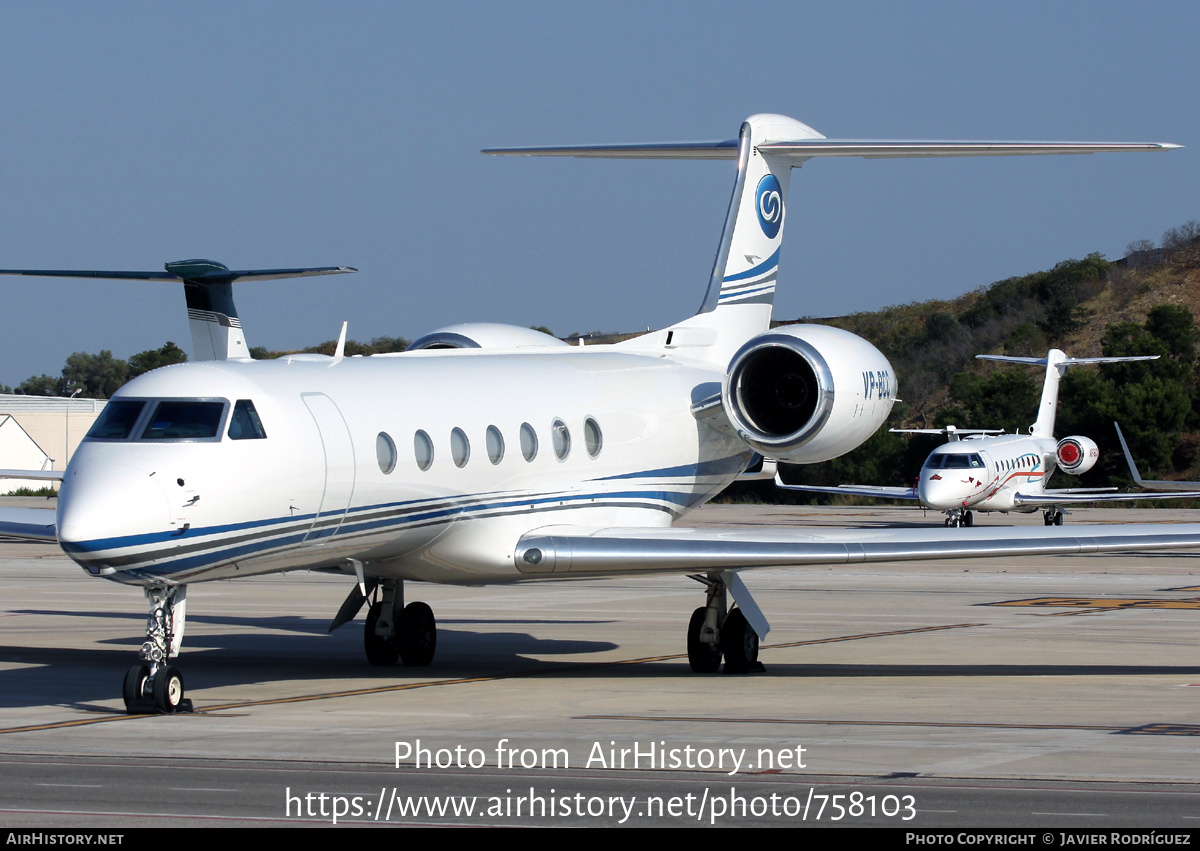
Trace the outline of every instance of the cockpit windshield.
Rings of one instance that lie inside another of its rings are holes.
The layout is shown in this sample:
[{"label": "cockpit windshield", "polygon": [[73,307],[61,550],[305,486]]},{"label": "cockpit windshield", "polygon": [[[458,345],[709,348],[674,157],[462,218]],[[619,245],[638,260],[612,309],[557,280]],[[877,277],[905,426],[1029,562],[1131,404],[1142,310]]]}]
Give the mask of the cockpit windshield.
[{"label": "cockpit windshield", "polygon": [[218,437],[225,405],[219,401],[161,401],[156,407],[141,436],[143,440],[201,439]]},{"label": "cockpit windshield", "polygon": [[[225,399],[117,399],[109,402],[86,436],[90,439],[117,441],[220,441],[230,405]],[[230,438],[237,439],[266,436],[252,403],[248,400],[239,400],[230,419]]]},{"label": "cockpit windshield", "polygon": [[141,400],[131,401],[116,400],[108,403],[87,434],[89,438],[124,440],[129,438],[130,433],[137,422],[147,402]]},{"label": "cockpit windshield", "polygon": [[929,456],[924,467],[928,469],[958,469],[981,468],[985,466],[982,457],[976,453],[936,453]]}]

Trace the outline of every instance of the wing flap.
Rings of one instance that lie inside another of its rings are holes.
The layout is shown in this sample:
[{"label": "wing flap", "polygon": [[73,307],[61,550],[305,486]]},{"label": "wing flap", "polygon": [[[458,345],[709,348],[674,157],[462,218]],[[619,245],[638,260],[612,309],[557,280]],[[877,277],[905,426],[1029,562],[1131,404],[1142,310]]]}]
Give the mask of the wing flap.
[{"label": "wing flap", "polygon": [[770,567],[794,567],[865,563],[1171,549],[1200,547],[1200,524],[1079,525],[1070,527],[967,528],[950,535],[939,529],[832,529],[813,532],[776,529],[748,530],[743,527],[667,528],[663,529],[550,527],[527,534],[520,539],[513,558],[518,569],[529,577],[653,572],[682,573]]}]

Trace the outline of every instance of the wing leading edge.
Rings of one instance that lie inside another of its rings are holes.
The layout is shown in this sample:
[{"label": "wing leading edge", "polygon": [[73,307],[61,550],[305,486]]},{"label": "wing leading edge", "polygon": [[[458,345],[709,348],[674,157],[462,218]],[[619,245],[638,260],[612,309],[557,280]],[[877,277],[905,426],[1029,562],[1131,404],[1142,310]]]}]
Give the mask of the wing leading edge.
[{"label": "wing leading edge", "polygon": [[705,527],[667,529],[550,527],[522,536],[516,548],[514,561],[519,571],[530,576],[638,573],[683,573],[771,567],[795,567],[945,559],[1068,554],[1176,549],[1200,547],[1200,524],[1151,524],[1030,528],[966,528],[951,536],[939,529],[838,529],[811,531]]}]

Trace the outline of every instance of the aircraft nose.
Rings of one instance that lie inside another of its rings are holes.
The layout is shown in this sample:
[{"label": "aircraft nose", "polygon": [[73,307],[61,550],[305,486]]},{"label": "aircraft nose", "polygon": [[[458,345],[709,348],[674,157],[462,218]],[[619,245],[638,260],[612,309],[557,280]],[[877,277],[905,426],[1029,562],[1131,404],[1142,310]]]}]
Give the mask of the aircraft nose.
[{"label": "aircraft nose", "polygon": [[923,505],[936,509],[945,509],[960,508],[966,495],[955,486],[956,482],[945,479],[936,471],[923,471],[918,482],[918,496]]},{"label": "aircraft nose", "polygon": [[57,526],[59,541],[72,556],[82,548],[93,549],[100,543],[133,536],[164,532],[169,529],[170,509],[166,494],[152,473],[124,464],[92,464],[69,470],[64,480],[58,501]]}]

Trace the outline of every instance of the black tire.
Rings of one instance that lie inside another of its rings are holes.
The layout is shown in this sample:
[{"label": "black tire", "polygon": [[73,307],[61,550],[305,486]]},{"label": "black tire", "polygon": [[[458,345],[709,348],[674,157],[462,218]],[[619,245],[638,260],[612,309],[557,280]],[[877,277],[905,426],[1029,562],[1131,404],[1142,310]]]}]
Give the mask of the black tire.
[{"label": "black tire", "polygon": [[1064,521],[1064,516],[1062,512],[1059,512],[1054,515],[1054,520],[1053,522],[1055,526],[1062,526]]},{"label": "black tire", "polygon": [[973,527],[973,516],[972,512],[968,511],[964,515],[964,525],[967,527]]},{"label": "black tire", "polygon": [[431,663],[435,655],[437,638],[436,621],[431,608],[423,602],[412,602],[404,608],[397,630],[399,641],[399,654],[405,665],[412,667],[424,667]]},{"label": "black tire", "polygon": [[735,608],[728,616],[721,630],[721,644],[725,659],[725,673],[746,673],[758,660],[759,639],[740,610]]},{"label": "black tire", "polygon": [[184,682],[180,671],[172,666],[163,666],[154,675],[152,688],[155,707],[159,712],[168,713],[178,712],[184,700]]},{"label": "black tire", "polygon": [[698,608],[692,613],[689,623],[687,635],[687,648],[690,667],[695,673],[714,673],[719,669],[722,657],[721,647],[702,642],[699,637],[705,621],[707,608],[703,606]]},{"label": "black tire", "polygon": [[371,605],[367,615],[364,630],[364,645],[366,656],[370,664],[378,666],[390,666],[395,665],[400,655],[400,643],[396,633],[389,637],[377,635],[375,631],[378,620],[382,611],[383,602],[379,601]]},{"label": "black tire", "polygon": [[145,683],[151,674],[147,666],[138,664],[128,670],[124,680],[123,693],[127,714],[138,714],[145,697]]}]

